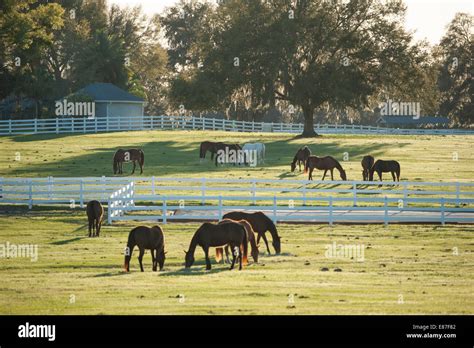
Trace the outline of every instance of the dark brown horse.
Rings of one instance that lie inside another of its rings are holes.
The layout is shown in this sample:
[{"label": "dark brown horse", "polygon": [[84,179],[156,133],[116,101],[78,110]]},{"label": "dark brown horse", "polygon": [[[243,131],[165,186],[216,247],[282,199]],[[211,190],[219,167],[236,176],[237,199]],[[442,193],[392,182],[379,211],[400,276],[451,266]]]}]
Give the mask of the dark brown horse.
[{"label": "dark brown horse", "polygon": [[220,247],[230,245],[233,257],[230,269],[233,270],[237,257],[239,260],[239,270],[241,270],[243,261],[246,262],[248,247],[247,232],[242,224],[231,222],[221,224],[203,223],[195,233],[190,243],[188,251],[185,251],[185,267],[188,268],[192,266],[194,262],[194,256],[195,250],[198,245],[201,246],[204,251],[206,260],[206,270],[211,270],[211,265],[209,257],[209,247]]},{"label": "dark brown horse", "polygon": [[365,156],[364,156],[361,162],[361,164],[363,169],[362,173],[363,177],[363,181],[368,181],[369,179],[370,170],[372,167],[374,163],[374,157],[369,155]]},{"label": "dark brown horse", "polygon": [[143,173],[144,157],[144,152],[140,149],[127,149],[129,150],[118,149],[114,155],[113,160],[113,168],[114,174],[123,174],[122,166],[124,162],[133,162],[133,169],[131,174],[135,174],[134,173],[136,166],[137,161],[140,167],[141,173]]},{"label": "dark brown horse", "polygon": [[[216,143],[215,143],[214,147],[215,155],[216,153],[215,162],[216,167],[218,164],[219,152],[226,153],[226,152],[235,151],[237,154],[237,151],[242,150],[242,147],[238,144],[228,144],[220,142]],[[236,162],[232,163],[235,165],[239,162],[237,162],[237,156],[236,158]],[[246,159],[244,157],[244,163],[246,163]]]},{"label": "dark brown horse", "polygon": [[253,229],[258,235],[257,240],[257,244],[259,244],[260,238],[263,238],[268,252],[270,255],[270,250],[267,239],[265,233],[268,230],[272,236],[272,244],[277,254],[281,253],[281,239],[278,235],[276,227],[272,220],[266,216],[263,212],[248,213],[240,211],[233,211],[235,212],[230,212],[224,215],[223,218],[228,219],[236,220],[237,221],[244,220],[248,221],[251,225]]},{"label": "dark brown horse", "polygon": [[331,175],[331,180],[334,180],[333,173],[334,167],[339,170],[341,179],[345,181],[347,179],[345,171],[337,160],[330,156],[320,157],[314,156],[310,156],[306,162],[305,167],[305,174],[309,171],[308,180],[313,180],[312,173],[314,169],[325,170],[322,178],[323,181],[328,170],[330,171]]},{"label": "dark brown horse", "polygon": [[[217,224],[222,224],[230,222],[238,223],[242,225],[246,229],[248,242],[250,242],[251,248],[251,254],[254,262],[258,263],[258,257],[259,253],[258,246],[256,242],[254,232],[252,227],[248,221],[244,220],[237,221],[229,219],[224,219]],[[216,248],[216,261],[219,262],[223,257],[223,248]],[[226,245],[225,249],[226,259],[229,264],[229,245]]]},{"label": "dark brown horse", "polygon": [[384,160],[377,160],[371,168],[369,176],[369,181],[373,181],[374,172],[378,172],[377,173],[379,177],[380,181],[382,181],[382,173],[386,172],[390,172],[394,181],[399,181],[400,177],[400,165],[397,161],[391,160],[386,161]]},{"label": "dark brown horse", "polygon": [[87,215],[88,219],[88,223],[89,237],[99,236],[103,217],[104,215],[104,209],[100,202],[96,200],[92,200],[87,203],[86,210]]},{"label": "dark brown horse", "polygon": [[206,154],[208,151],[211,152],[211,160],[213,160],[216,152],[215,148],[216,142],[206,141],[205,141],[200,144],[200,158],[201,160],[205,159]]},{"label": "dark brown horse", "polygon": [[301,163],[304,166],[307,160],[311,154],[311,150],[306,146],[303,147],[299,149],[294,157],[293,161],[291,164],[291,172],[295,172],[296,164],[298,163],[300,173],[301,171]]},{"label": "dark brown horse", "polygon": [[129,272],[129,267],[130,261],[134,247],[138,246],[139,250],[139,254],[138,258],[140,266],[141,272],[144,272],[142,261],[145,250],[150,250],[152,258],[152,270],[157,272],[157,266],[159,265],[160,272],[162,270],[164,265],[166,251],[165,253],[164,235],[162,229],[158,226],[154,226],[150,228],[146,226],[140,226],[131,230],[128,237],[127,247],[125,251],[125,258],[124,267],[125,271]]}]

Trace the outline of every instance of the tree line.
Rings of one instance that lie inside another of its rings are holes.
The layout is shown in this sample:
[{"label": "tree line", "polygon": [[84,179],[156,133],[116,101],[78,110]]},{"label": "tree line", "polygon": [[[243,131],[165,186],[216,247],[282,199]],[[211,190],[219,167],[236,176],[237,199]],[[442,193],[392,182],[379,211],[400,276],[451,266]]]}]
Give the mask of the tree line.
[{"label": "tree line", "polygon": [[230,119],[299,121],[305,124],[304,135],[313,136],[315,122],[329,122],[371,124],[380,114],[380,104],[390,100],[419,102],[423,115],[448,116],[452,126],[469,126],[473,124],[474,111],[472,99],[474,92],[472,57],[474,52],[473,15],[459,12],[448,26],[439,45],[431,45],[424,41],[416,42],[403,26],[406,7],[401,0],[386,1],[376,0],[227,0],[203,2],[183,0],[161,14],[146,16],[140,8],[122,8],[108,5],[105,0],[66,0],[60,1],[4,0],[0,8],[0,99],[16,106],[6,117],[52,117],[54,102],[92,82],[109,82],[147,100],[146,114],[168,114],[221,115]]}]

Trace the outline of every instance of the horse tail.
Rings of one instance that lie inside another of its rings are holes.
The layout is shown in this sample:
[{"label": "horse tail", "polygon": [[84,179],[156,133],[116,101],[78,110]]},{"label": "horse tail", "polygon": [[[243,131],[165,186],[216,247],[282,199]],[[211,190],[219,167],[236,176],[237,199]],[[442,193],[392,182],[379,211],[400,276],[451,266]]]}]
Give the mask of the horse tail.
[{"label": "horse tail", "polygon": [[399,163],[397,162],[396,161],[397,165],[397,171],[396,169],[397,181],[399,181],[400,180],[401,168]]},{"label": "horse tail", "polygon": [[309,160],[311,159],[307,158],[305,162],[305,167],[304,172],[305,174],[308,173],[309,167]]},{"label": "horse tail", "polygon": [[244,233],[243,242],[243,254],[242,263],[245,265],[249,264],[248,263],[248,239],[247,232],[246,228],[242,225],[241,224],[241,229],[242,229]]},{"label": "horse tail", "polygon": [[115,175],[118,169],[118,165],[117,154],[114,154],[113,161],[113,169]]},{"label": "horse tail", "polygon": [[216,262],[219,263],[223,258],[223,248],[221,247],[217,248],[216,249]]},{"label": "horse tail", "polygon": [[135,232],[136,228],[129,233],[127,247],[125,255],[124,266],[124,270],[127,271],[129,270],[129,265],[133,249],[136,243],[135,242]]}]

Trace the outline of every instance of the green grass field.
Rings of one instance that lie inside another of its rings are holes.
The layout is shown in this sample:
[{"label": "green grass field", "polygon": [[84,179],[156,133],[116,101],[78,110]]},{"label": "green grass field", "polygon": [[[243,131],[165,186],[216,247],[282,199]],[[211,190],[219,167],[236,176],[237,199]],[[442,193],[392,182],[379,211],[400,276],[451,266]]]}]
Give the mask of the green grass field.
[{"label": "green grass field", "polygon": [[[472,177],[474,154],[471,150],[474,146],[474,137],[466,136],[357,136],[329,135],[312,139],[296,139],[291,134],[210,132],[194,131],[139,131],[111,133],[64,135],[25,135],[0,138],[0,176],[29,177],[63,176],[69,177],[113,175],[112,168],[112,156],[117,148],[140,147],[145,151],[145,176],[174,177],[257,178],[281,179],[288,178],[306,179],[304,174],[290,172],[289,165],[297,149],[304,145],[308,144],[316,156],[332,155],[339,160],[345,169],[349,180],[361,180],[361,160],[364,155],[371,154],[376,158],[398,160],[401,165],[401,180],[418,181],[471,181]],[[206,140],[242,143],[260,141],[266,144],[266,167],[247,168],[223,167],[215,168],[209,159],[204,164],[199,163],[199,143]],[[131,173],[131,165],[124,165],[124,173]],[[345,151],[349,157],[348,161],[342,161]],[[317,172],[314,178],[320,178],[323,172]]]},{"label": "green grass field", "polygon": [[[472,226],[392,225],[385,228],[381,225],[278,225],[282,241],[282,255],[262,255],[258,264],[251,264],[242,271],[229,271],[227,265],[213,263],[213,271],[205,271],[203,252],[198,247],[195,264],[190,271],[184,270],[184,252],[199,223],[171,223],[164,226],[168,256],[164,272],[151,272],[151,258],[148,252],[144,257],[145,273],[140,273],[135,253],[129,274],[122,272],[123,253],[128,233],[137,223],[119,223],[103,227],[101,238],[87,239],[86,219],[84,210],[35,206],[31,212],[25,207],[0,206],[0,246],[5,243],[38,245],[39,258],[35,263],[26,258],[0,258],[0,314],[406,314],[474,314],[474,247]],[[339,159],[346,170],[349,179],[361,179],[360,159],[368,153],[378,158],[399,160],[402,168],[401,180],[408,181],[472,182],[474,138],[466,136],[325,136],[313,139],[296,139],[287,134],[258,134],[217,132],[157,131],[64,135],[26,135],[0,138],[0,177],[71,177],[112,175],[112,155],[118,147],[142,147],[145,152],[145,176],[178,177],[304,179],[304,174],[289,172],[289,165],[296,150],[307,143],[316,155],[331,155]],[[216,167],[209,161],[199,165],[198,146],[203,139],[240,143],[260,141],[266,144],[267,154],[265,167]],[[364,261],[326,257],[326,246],[333,243],[363,247]],[[342,161],[345,151],[349,156],[349,161]],[[129,173],[132,167],[125,165],[125,172]]]},{"label": "green grass field", "polygon": [[[151,258],[148,252],[144,258],[145,273],[139,272],[138,263],[134,253],[130,273],[124,273],[121,269],[127,236],[132,225],[120,224],[104,227],[100,238],[87,239],[83,211],[34,210],[31,214],[21,210],[10,211],[8,217],[0,217],[0,240],[18,244],[38,244],[38,261],[32,262],[28,259],[1,259],[0,314],[374,314],[427,313],[474,314],[473,274],[474,264],[472,234],[474,228],[465,226],[391,226],[384,228],[378,225],[366,226],[278,225],[282,239],[282,255],[262,255],[258,264],[251,264],[242,271],[228,271],[228,265],[214,263],[212,271],[206,271],[202,249],[197,248],[196,263],[188,272],[184,268],[184,252],[199,223],[165,225],[167,258],[164,272],[151,272]],[[364,245],[364,262],[346,259],[327,258],[325,246],[334,242],[338,244]],[[343,271],[335,272],[336,267]]]}]

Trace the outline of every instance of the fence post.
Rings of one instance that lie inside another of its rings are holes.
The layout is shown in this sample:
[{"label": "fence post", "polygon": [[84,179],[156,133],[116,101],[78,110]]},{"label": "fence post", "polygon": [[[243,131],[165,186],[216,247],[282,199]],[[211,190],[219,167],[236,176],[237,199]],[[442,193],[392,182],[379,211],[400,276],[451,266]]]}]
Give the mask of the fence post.
[{"label": "fence post", "polygon": [[112,207],[111,196],[109,196],[108,201],[108,206],[107,210],[108,216],[108,225],[111,225],[112,223]]},{"label": "fence post", "polygon": [[37,133],[37,121],[38,121],[36,117],[34,120],[34,133]]},{"label": "fence post", "polygon": [[155,195],[155,176],[152,176],[152,194]]},{"label": "fence post", "polygon": [[192,120],[192,129],[195,130],[195,118],[193,115]]},{"label": "fence post", "polygon": [[276,195],[274,195],[273,200],[273,219],[272,219],[275,224],[276,224],[277,220],[277,214],[276,212],[277,208],[277,204]]},{"label": "fence post", "polygon": [[12,119],[9,119],[9,134],[12,134]]},{"label": "fence post", "polygon": [[201,194],[202,198],[201,201],[201,205],[204,205],[205,203],[206,184],[206,178],[202,177],[204,178],[201,178]]},{"label": "fence post", "polygon": [[162,214],[163,218],[163,224],[166,224],[167,222],[167,197],[165,196],[163,196]]},{"label": "fence post", "polygon": [[59,134],[59,119],[57,116],[55,120],[56,130],[56,134]]},{"label": "fence post", "polygon": [[86,133],[86,119],[88,118],[84,117],[83,118],[83,133]]},{"label": "fence post", "polygon": [[445,223],[445,200],[443,196],[441,199],[441,223],[444,227]]},{"label": "fence post", "polygon": [[53,178],[54,177],[50,176],[48,178],[48,199],[51,200],[52,198],[52,192]]},{"label": "fence post", "polygon": [[329,225],[332,226],[333,226],[333,198],[331,195],[329,198]]},{"label": "fence post", "polygon": [[80,208],[83,208],[84,202],[84,196],[83,187],[84,185],[83,180],[81,177],[80,184]]},{"label": "fence post", "polygon": [[456,184],[456,207],[459,207],[460,203],[460,184],[458,181]]},{"label": "fence post", "polygon": [[71,117],[71,128],[72,126],[71,132],[74,133],[75,131],[75,126],[74,117]]},{"label": "fence post", "polygon": [[303,206],[306,206],[306,184],[307,186],[306,182],[303,187]]},{"label": "fence post", "polygon": [[97,122],[97,117],[94,117],[94,132],[97,133],[97,129],[98,125],[97,126],[98,120]]},{"label": "fence post", "polygon": [[387,226],[388,224],[388,201],[387,196],[384,196],[384,225]]},{"label": "fence post", "polygon": [[355,182],[353,184],[353,206],[356,207],[357,207],[357,186]]},{"label": "fence post", "polygon": [[222,197],[223,196],[219,195],[219,199],[218,212],[218,216],[219,222],[222,218],[223,214]]},{"label": "fence post", "polygon": [[30,178],[29,183],[29,209],[32,209],[33,201],[32,186],[32,182]]},{"label": "fence post", "polygon": [[212,129],[214,132],[215,128],[215,118],[212,118]]},{"label": "fence post", "polygon": [[162,115],[160,116],[161,124],[161,129],[164,129],[164,116]]},{"label": "fence post", "polygon": [[253,179],[252,184],[252,193],[253,201],[253,205],[256,205],[256,181],[257,180]]}]

